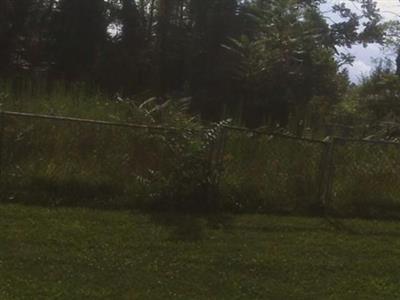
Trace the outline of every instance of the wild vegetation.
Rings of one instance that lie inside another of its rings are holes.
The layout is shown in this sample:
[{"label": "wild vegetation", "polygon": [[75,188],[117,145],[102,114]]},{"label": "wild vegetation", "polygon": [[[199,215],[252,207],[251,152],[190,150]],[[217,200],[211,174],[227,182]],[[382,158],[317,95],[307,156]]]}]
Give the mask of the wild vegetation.
[{"label": "wild vegetation", "polygon": [[368,120],[381,121],[390,109],[378,114],[371,99],[365,96],[375,79],[367,79],[361,87],[351,88],[347,74],[339,68],[352,60],[339,50],[357,43],[384,42],[386,27],[395,32],[395,24],[384,25],[373,2],[364,1],[355,14],[342,4],[333,6],[332,11],[340,21],[331,23],[321,9],[321,2],[283,1],[100,1],[2,1],[2,22],[0,36],[2,51],[0,101],[4,110],[40,113],[172,127],[178,131],[153,132],[97,126],[5,117],[2,165],[3,198],[7,201],[25,201],[34,192],[40,195],[35,198],[48,203],[69,204],[84,201],[94,206],[155,206],[163,209],[248,211],[285,213],[319,211],[320,201],[319,179],[324,147],[318,144],[272,139],[267,135],[254,137],[236,132],[222,133],[221,124],[245,125],[302,136],[325,138],[327,123],[336,121],[350,125],[365,125]]},{"label": "wild vegetation", "polygon": [[[400,116],[400,21],[385,22],[373,0],[358,0],[332,3],[320,0],[0,0],[0,299],[7,299],[210,299],[340,299],[349,298],[398,299],[400,294],[398,278],[398,223],[387,221],[400,218],[399,160]],[[346,51],[353,46],[374,43],[398,53],[396,63],[382,59],[371,74],[364,76],[358,84],[351,82],[346,68],[355,59]],[[101,120],[110,123],[73,121],[56,116]],[[373,221],[343,219],[350,217],[373,218]],[[38,118],[31,114],[46,114]]]},{"label": "wild vegetation", "polygon": [[[1,172],[2,201],[57,206],[79,206],[103,208],[139,208],[163,211],[210,212],[249,212],[317,215],[324,212],[332,215],[383,218],[398,218],[400,190],[397,181],[396,162],[398,158],[398,144],[372,144],[368,141],[335,143],[332,159],[328,157],[330,142],[298,136],[286,129],[264,127],[256,131],[236,130],[230,119],[212,124],[191,115],[188,99],[174,99],[161,103],[155,98],[144,101],[132,99],[110,98],[89,87],[73,86],[66,91],[61,83],[51,87],[31,87],[29,80],[24,87],[12,93],[12,88],[4,82],[3,107],[7,110],[15,110],[49,114],[85,117],[111,121],[164,126],[151,129],[110,126],[97,124],[29,118],[12,115],[2,115],[3,132],[2,141]],[[329,198],[329,204],[324,205],[325,198]],[[330,188],[327,195],[323,194],[326,188]]]}]

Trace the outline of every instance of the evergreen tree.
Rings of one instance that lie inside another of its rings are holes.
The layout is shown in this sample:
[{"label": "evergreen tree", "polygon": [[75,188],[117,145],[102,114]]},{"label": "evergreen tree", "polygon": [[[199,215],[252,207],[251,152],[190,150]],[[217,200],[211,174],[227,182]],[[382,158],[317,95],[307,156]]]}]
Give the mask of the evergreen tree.
[{"label": "evergreen tree", "polygon": [[53,49],[55,68],[56,74],[69,80],[77,80],[86,79],[90,80],[97,65],[101,54],[102,47],[104,47],[107,37],[107,23],[105,13],[105,4],[103,0],[61,0],[59,4],[58,9],[54,16],[53,45]]}]

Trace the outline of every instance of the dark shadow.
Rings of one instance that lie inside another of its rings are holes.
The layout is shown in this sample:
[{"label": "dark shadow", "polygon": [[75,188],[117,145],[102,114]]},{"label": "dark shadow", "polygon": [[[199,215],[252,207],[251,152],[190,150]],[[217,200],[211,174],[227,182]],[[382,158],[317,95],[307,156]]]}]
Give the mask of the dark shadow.
[{"label": "dark shadow", "polygon": [[344,223],[343,220],[337,219],[339,218],[334,218],[329,216],[325,216],[324,219],[324,221],[337,231],[343,232],[349,234],[359,234],[354,229]]},{"label": "dark shadow", "polygon": [[149,216],[151,222],[167,228],[170,233],[170,239],[174,241],[197,241],[205,238],[205,233],[207,230],[224,228],[229,226],[231,218],[229,215],[210,211],[203,211],[204,207],[194,205],[189,208],[185,207],[168,206],[164,207],[150,205],[141,203],[138,199],[133,199],[123,193],[123,189],[117,186],[100,182],[96,183],[76,180],[53,180],[46,178],[33,178],[26,182],[22,182],[12,185],[3,185],[1,188],[0,199],[0,203],[11,204],[19,204],[32,206],[49,207],[70,207],[85,208],[103,210],[129,210],[133,213],[139,212]]},{"label": "dark shadow", "polygon": [[3,184],[0,188],[1,192],[0,203],[13,203],[36,206],[53,207],[75,207],[105,209],[118,209],[126,206],[126,201],[123,201],[124,197],[122,189],[118,186],[103,182],[97,182],[97,183],[71,179],[67,180],[57,180],[53,179],[36,177],[32,178],[28,181],[11,184]]},{"label": "dark shadow", "polygon": [[192,242],[201,240],[206,238],[208,230],[215,230],[229,228],[231,227],[232,215],[224,214],[209,214],[177,213],[172,212],[168,213],[151,213],[147,212],[152,222],[158,225],[168,228],[170,235],[169,239],[172,241],[181,241]]},{"label": "dark shadow", "polygon": [[376,229],[371,225],[367,227],[371,228],[355,228],[346,222],[355,218],[365,221],[375,221],[379,220],[380,223],[385,223],[385,222],[389,223],[398,222],[400,218],[381,219],[364,217],[364,218],[357,217],[349,218],[340,218],[328,216],[323,219],[327,223],[334,229],[339,232],[345,233],[351,235],[359,236],[378,237],[385,237],[400,238],[400,232],[393,228],[393,231]]},{"label": "dark shadow", "polygon": [[[251,232],[252,231],[268,233],[286,233],[323,232],[330,233],[334,232],[357,236],[376,237],[385,237],[400,238],[400,232],[395,229],[391,230],[385,230],[374,228],[372,224],[366,228],[354,227],[354,225],[350,224],[350,221],[355,219],[343,218],[337,218],[329,216],[323,217],[315,217],[314,219],[318,220],[317,225],[313,226],[298,225],[294,222],[290,224],[277,224],[276,222],[259,226],[249,225],[244,225],[236,226],[233,228]],[[387,220],[379,220],[380,223],[385,222],[394,222]],[[361,221],[369,221],[366,219],[358,219]],[[400,222],[399,227],[400,229]]]},{"label": "dark shadow", "polygon": [[[146,214],[153,223],[166,227],[170,233],[170,239],[174,241],[197,241],[205,238],[208,230],[233,228],[232,220],[235,215],[231,211],[220,208],[214,211],[210,210],[199,213],[194,208],[192,211],[167,208],[152,209],[148,206],[141,206],[137,200],[125,195],[121,187],[100,182],[94,183],[76,180],[63,181],[38,178],[34,178],[29,181],[0,187],[0,203],[15,204],[48,207],[75,207],[105,210],[129,210]],[[368,236],[379,236],[400,237],[400,231],[382,231],[371,229],[355,229],[345,218],[360,218],[365,220],[394,221],[400,221],[400,207],[391,205],[374,205],[368,203],[362,209],[355,209],[349,214],[343,214],[330,210],[324,214],[314,208],[310,211],[301,213],[294,211],[282,213],[276,212],[263,212],[267,219],[269,215],[280,216],[296,216],[320,219],[320,225],[313,227],[283,224],[266,224],[261,226],[243,225],[235,225],[234,228],[247,231],[278,232],[314,232],[318,231],[329,232],[336,231],[351,235]],[[246,213],[260,213],[260,211],[249,211]]]}]

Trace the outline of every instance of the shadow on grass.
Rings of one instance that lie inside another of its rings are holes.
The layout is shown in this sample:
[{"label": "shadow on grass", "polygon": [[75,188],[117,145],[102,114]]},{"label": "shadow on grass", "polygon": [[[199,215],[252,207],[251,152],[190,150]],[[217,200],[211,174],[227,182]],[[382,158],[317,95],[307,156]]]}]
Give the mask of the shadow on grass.
[{"label": "shadow on grass", "polygon": [[104,209],[121,209],[127,207],[127,203],[122,191],[121,187],[100,181],[95,183],[74,179],[60,180],[36,177],[25,182],[21,182],[14,184],[3,184],[1,187],[1,194],[0,203],[15,203],[34,206],[55,207],[74,207]]},{"label": "shadow on grass", "polygon": [[[265,215],[266,224],[257,225],[253,224],[245,225],[233,224],[233,219],[235,215],[227,213],[222,209],[217,212],[206,212],[200,213],[195,209],[182,211],[162,209],[155,209],[151,206],[138,205],[135,200],[124,195],[122,188],[117,185],[112,185],[103,182],[91,183],[75,180],[61,181],[38,178],[34,178],[27,182],[14,185],[2,186],[1,190],[0,203],[19,204],[46,207],[74,207],[104,210],[129,210],[135,213],[139,212],[148,216],[151,222],[168,229],[171,241],[198,241],[204,239],[208,230],[235,228],[240,230],[249,231],[276,232],[316,232],[320,231],[329,232],[335,231],[351,235],[380,236],[400,237],[400,232],[394,231],[360,229],[354,228],[351,222],[347,222],[344,217],[389,221],[400,221],[400,207],[371,204],[358,210],[353,209],[351,215],[339,215],[333,211],[331,215],[315,215],[315,211],[309,214],[297,214],[293,211],[292,216],[310,217],[321,220],[320,224],[305,226],[301,222],[268,224],[268,215]],[[271,214],[276,217],[280,214]],[[286,218],[289,215],[281,215]]]},{"label": "shadow on grass", "polygon": [[28,182],[20,182],[19,184],[2,186],[1,189],[0,203],[11,204],[20,204],[29,206],[50,207],[84,208],[102,210],[130,210],[133,214],[138,212],[148,216],[150,221],[156,224],[167,228],[170,233],[170,240],[175,241],[197,241],[203,239],[207,230],[212,229],[217,229],[229,226],[231,218],[228,214],[224,214],[205,212],[200,213],[194,209],[175,210],[158,207],[153,203],[149,204],[144,204],[124,194],[122,188],[118,186],[100,182],[96,183],[76,180],[55,180],[39,178],[33,178]]},{"label": "shadow on grass", "polygon": [[347,218],[340,218],[328,216],[320,217],[307,217],[307,221],[315,219],[313,223],[303,222],[297,217],[293,217],[292,222],[287,221],[291,219],[287,219],[282,222],[276,222],[277,216],[271,216],[274,220],[271,222],[266,221],[266,224],[258,225],[248,224],[250,225],[235,225],[234,228],[247,232],[262,232],[266,234],[273,233],[300,234],[306,232],[312,233],[341,234],[357,237],[373,237],[380,238],[384,237],[391,238],[400,238],[400,223],[392,220],[374,220],[362,218],[353,219]]},{"label": "shadow on grass", "polygon": [[397,221],[400,220],[400,201],[387,198],[381,197],[377,197],[373,199],[351,199],[344,207],[334,208],[330,209],[330,214],[337,217],[346,217],[370,219],[389,220]]},{"label": "shadow on grass", "polygon": [[165,213],[148,213],[151,221],[156,224],[168,228],[170,235],[169,239],[172,241],[179,241],[194,242],[206,238],[208,230],[215,230],[231,228],[232,224],[233,216],[226,214],[209,214],[179,213],[175,212]]}]

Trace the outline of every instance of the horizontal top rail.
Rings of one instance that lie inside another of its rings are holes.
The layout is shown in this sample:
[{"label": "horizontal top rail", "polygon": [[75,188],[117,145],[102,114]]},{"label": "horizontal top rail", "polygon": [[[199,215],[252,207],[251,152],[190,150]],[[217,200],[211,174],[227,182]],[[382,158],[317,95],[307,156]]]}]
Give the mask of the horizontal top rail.
[{"label": "horizontal top rail", "polygon": [[[9,111],[0,111],[0,113],[6,115],[19,117],[41,119],[59,121],[70,122],[85,123],[98,125],[111,126],[142,129],[154,130],[163,131],[178,131],[181,130],[175,127],[158,126],[148,125],[129,123],[120,122],[104,121],[71,117],[58,116],[41,114],[30,113]],[[224,125],[223,127],[227,129],[241,131],[250,133],[263,135],[268,134],[274,136],[278,136],[284,138],[296,140],[300,140],[310,142],[326,144],[325,141],[313,139],[297,137],[279,133],[268,133],[263,131],[257,130],[252,130],[244,127],[240,127]]]},{"label": "horizontal top rail", "polygon": [[367,139],[357,139],[338,137],[333,137],[334,140],[345,142],[350,142],[367,143],[372,144],[387,145],[391,145],[400,146],[400,143],[398,142],[381,140]]},{"label": "horizontal top rail", "polygon": [[130,123],[117,122],[107,121],[103,121],[88,119],[79,118],[71,117],[55,116],[42,114],[26,113],[19,112],[5,111],[0,111],[0,114],[19,117],[41,119],[59,121],[72,122],[81,123],[85,123],[97,125],[111,126],[120,127],[143,129],[163,131],[178,131],[179,129],[174,127],[156,126],[150,125],[146,125]]},{"label": "horizontal top rail", "polygon": [[[42,114],[8,111],[0,111],[0,114],[19,117],[27,118],[51,120],[58,121],[71,122],[93,124],[98,125],[131,128],[161,131],[167,131],[176,132],[181,130],[181,129],[174,127],[151,125],[147,125],[131,123],[118,122],[97,120],[81,118],[58,116]],[[282,133],[262,131],[263,130],[254,130],[243,127],[228,125],[223,125],[223,128],[231,130],[245,132],[260,135],[269,135],[273,137],[279,137],[287,139],[309,142],[311,143],[328,144],[333,140],[348,142],[357,142],[374,144],[391,145],[400,146],[400,143],[391,141],[377,140],[357,139],[338,137],[334,136],[327,140],[321,140],[309,138],[299,137]]]},{"label": "horizontal top rail", "polygon": [[222,126],[227,129],[245,132],[261,135],[269,135],[275,137],[279,137],[294,140],[304,141],[307,142],[323,144],[327,144],[328,142],[321,140],[314,139],[310,138],[299,137],[281,133],[268,132],[259,130],[253,130],[243,127],[239,127],[227,125]]}]

